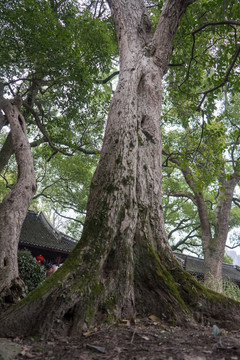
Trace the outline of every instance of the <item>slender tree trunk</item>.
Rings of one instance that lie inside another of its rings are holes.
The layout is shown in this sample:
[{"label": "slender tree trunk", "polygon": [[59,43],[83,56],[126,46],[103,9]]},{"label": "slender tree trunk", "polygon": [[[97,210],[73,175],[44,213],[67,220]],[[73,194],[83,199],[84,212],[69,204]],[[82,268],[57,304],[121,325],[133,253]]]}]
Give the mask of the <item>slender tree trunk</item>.
[{"label": "slender tree trunk", "polygon": [[[163,10],[156,34],[159,39],[152,34],[150,23],[142,0],[111,0],[110,3],[119,42],[120,60],[120,74],[119,83],[111,104],[100,161],[92,181],[85,224],[81,240],[60,269],[42,285],[0,319],[0,335],[14,336],[19,333],[25,335],[41,332],[48,336],[50,329],[58,330],[65,329],[68,334],[75,334],[85,327],[100,321],[133,317],[150,313],[171,321],[176,324],[188,318],[192,305],[199,316],[198,300],[202,296],[200,313],[204,308],[208,301],[217,302],[214,293],[210,301],[200,285],[189,275],[183,272],[171,252],[164,229],[161,202],[161,141],[160,126],[161,104],[161,85],[162,77],[166,69],[174,35],[182,13],[189,2],[180,0],[167,0]],[[214,314],[215,323],[220,319],[218,298],[218,306]],[[229,301],[224,298],[225,305]]]},{"label": "slender tree trunk", "polygon": [[25,122],[20,112],[21,106],[21,99],[15,97],[14,101],[6,100],[1,101],[0,106],[4,113],[11,127],[13,148],[18,166],[18,178],[17,183],[13,189],[6,196],[0,205],[0,296],[6,300],[11,302],[22,296],[24,289],[23,282],[19,279],[18,274],[17,254],[18,244],[21,228],[31,201],[36,189],[36,183],[31,149],[27,139]]},{"label": "slender tree trunk", "polygon": [[240,180],[237,169],[234,172],[228,180],[223,172],[221,177],[222,191],[220,191],[218,203],[216,209],[214,223],[211,227],[209,212],[204,199],[204,195],[195,184],[191,171],[188,167],[184,167],[178,159],[171,158],[170,160],[180,168],[185,179],[194,195],[191,195],[182,193],[181,196],[185,196],[191,199],[197,207],[200,222],[201,232],[201,236],[204,258],[204,284],[208,287],[216,291],[221,292],[222,290],[222,267],[229,226],[229,221],[232,202],[234,189]]},{"label": "slender tree trunk", "polygon": [[233,174],[229,180],[222,180],[223,184],[223,188],[219,195],[219,199],[216,210],[215,215],[215,231],[214,237],[209,236],[204,239],[203,238],[204,261],[204,278],[205,284],[211,288],[219,291],[220,293],[222,290],[222,268],[223,260],[229,227],[229,221],[232,202],[234,190],[240,178],[237,174]]},{"label": "slender tree trunk", "polygon": [[[204,257],[204,281],[205,285],[212,289],[214,289],[221,292],[222,288],[222,263],[224,254],[225,242],[224,245],[217,242],[217,239],[212,237],[212,231],[209,219],[208,211],[202,192],[198,193],[195,193],[196,202],[200,221],[201,233],[202,244]],[[221,253],[223,249],[223,254]]]}]

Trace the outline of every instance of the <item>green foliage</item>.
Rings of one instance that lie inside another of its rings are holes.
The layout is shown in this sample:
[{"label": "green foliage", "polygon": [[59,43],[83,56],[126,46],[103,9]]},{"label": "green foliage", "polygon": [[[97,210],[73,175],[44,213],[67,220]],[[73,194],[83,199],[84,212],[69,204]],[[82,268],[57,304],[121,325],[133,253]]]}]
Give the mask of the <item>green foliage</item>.
[{"label": "green foliage", "polygon": [[[220,0],[200,0],[191,5],[182,20],[177,34],[175,38],[174,47],[170,60],[170,66],[166,79],[163,103],[163,147],[166,153],[163,159],[164,170],[163,175],[163,204],[166,226],[172,245],[180,244],[179,250],[188,249],[199,254],[201,250],[199,239],[201,234],[198,228],[199,222],[197,218],[196,207],[188,195],[193,197],[194,193],[202,192],[208,211],[208,217],[212,227],[212,233],[214,237],[215,212],[218,200],[225,195],[225,184],[239,168],[239,110],[239,89],[238,62],[232,63],[237,50],[236,43],[240,36],[239,26],[231,27],[223,21],[239,21],[240,3],[233,1],[224,2]],[[236,205],[231,211],[229,230],[239,224],[239,210]],[[185,179],[181,172],[187,169],[189,172]],[[225,77],[231,63],[233,65],[228,77]],[[169,160],[171,157],[178,161],[174,163]],[[224,107],[219,106],[221,100]],[[235,197],[239,198],[236,190]],[[223,99],[223,89],[225,94]],[[173,196],[178,193],[178,197]]]},{"label": "green foliage", "polygon": [[[168,178],[164,176],[163,180],[163,191],[162,202],[165,222],[165,226],[169,239],[170,244],[173,250],[180,250],[181,252],[184,250],[188,250],[195,254],[199,255],[202,254],[201,239],[198,212],[192,201],[182,197],[168,196],[170,190],[173,195],[178,187],[180,190],[186,189],[187,192],[186,186],[180,176]],[[170,181],[170,187],[168,181]]]},{"label": "green foliage", "polygon": [[[235,56],[237,49],[236,44],[239,40],[240,33],[239,26],[231,26],[229,23],[239,20],[240,4],[232,0],[225,2],[221,0],[209,0],[211,1],[200,0],[191,5],[188,9],[186,14],[181,21],[180,26],[174,41],[174,49],[171,56],[170,63],[178,65],[170,68],[168,75],[169,87],[176,108],[184,112],[179,111],[179,120],[183,123],[187,124],[196,110],[200,108],[204,110],[209,120],[210,120],[216,107],[216,101],[226,83],[226,74]],[[235,76],[234,69],[237,69],[238,63],[234,62],[227,79],[228,83],[228,91],[233,93],[239,91],[239,76]],[[214,91],[209,92],[202,103],[204,92],[214,88]],[[184,116],[189,113],[191,116]]]},{"label": "green foliage", "polygon": [[230,255],[229,255],[225,253],[223,261],[223,263],[233,265],[233,260]]},{"label": "green foliage", "polygon": [[[167,231],[171,235],[170,242],[173,247],[179,244],[178,250],[189,249],[195,253],[200,254],[201,244],[199,240],[201,236],[196,204],[194,200],[195,194],[201,193],[207,207],[209,221],[211,225],[212,236],[215,237],[215,211],[220,201],[230,195],[226,190],[228,184],[232,179],[240,174],[239,167],[240,148],[239,143],[239,119],[238,115],[239,103],[239,94],[222,99],[217,113],[208,121],[204,121],[200,115],[195,113],[195,120],[193,114],[186,125],[179,118],[179,111],[170,105],[172,100],[166,92],[168,100],[164,108],[163,130],[163,146],[164,150],[163,163],[163,187],[163,197],[164,213]],[[228,230],[238,226],[240,217],[239,198],[239,189],[237,185],[234,192],[234,204],[232,205]],[[183,108],[182,113],[188,114],[188,110]]]},{"label": "green foliage", "polygon": [[[117,45],[112,20],[107,16],[97,16],[87,3],[74,0],[9,0],[6,5],[6,0],[0,0],[0,80],[5,83],[4,96],[21,95],[24,101],[23,106],[23,114],[27,122],[28,135],[34,150],[34,160],[37,176],[38,190],[32,205],[51,213],[55,209],[61,213],[67,214],[69,209],[74,210],[79,222],[74,228],[74,235],[78,235],[84,218],[88,191],[92,175],[97,162],[102,140],[106,116],[112,93],[110,84],[101,84],[101,80],[108,76],[112,69],[113,63],[113,58],[117,56]],[[13,186],[16,179],[17,170],[15,165],[9,163],[0,181],[0,188],[4,194]],[[67,228],[72,229],[72,223],[68,221]],[[0,142],[4,142],[5,136],[1,134]]]},{"label": "green foliage", "polygon": [[[163,132],[163,146],[164,150],[163,163],[163,187],[164,194],[163,198],[166,226],[168,232],[171,236],[170,240],[172,245],[181,244],[180,249],[190,249],[198,254],[200,253],[199,240],[201,235],[199,230],[195,230],[199,224],[196,211],[196,204],[194,204],[194,194],[201,193],[205,201],[208,211],[208,217],[211,224],[215,223],[215,213],[218,203],[229,194],[225,191],[228,184],[232,178],[240,175],[239,162],[240,151],[239,140],[239,119],[238,115],[239,103],[239,93],[234,96],[229,96],[219,107],[218,113],[210,121],[202,123],[201,128],[199,124],[202,118],[198,117],[189,121],[187,127],[177,123],[177,113],[168,105],[170,111],[164,110],[171,118],[172,125],[174,122],[174,117],[176,117],[175,125],[170,128],[164,119]],[[235,227],[238,227],[240,217],[239,196],[239,188],[237,184],[234,193],[234,202],[231,209],[229,224],[229,231]],[[212,225],[212,236],[214,237],[215,231],[215,227]],[[185,241],[179,243],[179,238]],[[184,224],[180,224],[183,220]]]},{"label": "green foliage", "polygon": [[109,50],[114,52],[113,34],[111,30],[112,25],[108,21],[95,18],[87,11],[80,12],[78,2],[74,0],[55,1],[29,0],[9,0],[7,4],[4,0],[0,0],[1,16],[0,22],[1,26],[2,42],[0,60],[2,75],[12,79],[15,77],[19,78],[28,72],[29,74],[35,72],[40,78],[44,75],[58,79],[59,85],[66,85],[66,82],[73,81],[82,82],[81,91],[82,95],[86,91],[85,80],[91,81],[91,75],[95,75],[107,67],[109,67]]},{"label": "green foliage", "polygon": [[[92,14],[85,9],[80,11],[78,2],[73,0],[69,1],[12,0],[4,7],[5,0],[0,0],[0,7],[1,11],[0,24],[1,31],[0,44],[1,49],[0,56],[0,80],[11,84],[11,92],[18,93],[44,120],[43,128],[51,139],[53,144],[66,152],[68,148],[74,151],[78,148],[92,143],[96,148],[96,138],[102,135],[103,127],[103,118],[106,114],[103,104],[107,105],[110,93],[105,92],[97,82],[98,78],[108,74],[112,66],[111,57],[117,50],[111,22],[107,19],[94,18]],[[38,141],[43,135],[35,125],[36,119],[28,109],[23,113],[29,122],[28,130],[31,137]],[[5,88],[8,95],[11,93]]]},{"label": "green foliage", "polygon": [[91,179],[97,163],[98,157],[96,156],[91,156],[80,153],[72,157],[66,157],[59,153],[54,156],[54,161],[47,162],[46,159],[48,156],[48,147],[35,149],[34,156],[36,165],[36,172],[38,180],[38,191],[32,203],[32,208],[37,208],[44,211],[51,220],[54,211],[68,217],[73,217],[78,221],[72,221],[71,219],[61,220],[61,230],[72,235],[79,240],[81,232],[85,216],[86,206]]},{"label": "green foliage", "polygon": [[194,191],[201,191],[217,180],[220,171],[224,163],[223,154],[226,148],[226,130],[223,124],[215,120],[209,123],[204,124],[203,128],[198,126],[198,116],[193,123],[189,124],[187,128],[182,127],[179,125],[176,129],[164,131],[163,128],[163,145],[167,152],[175,155],[179,162],[178,167],[181,170],[187,168],[191,171],[191,175],[194,182]]},{"label": "green foliage", "polygon": [[[38,191],[32,205],[44,210],[50,215],[53,209],[68,216],[68,209],[73,209],[79,222],[74,224],[69,220],[65,227],[78,239],[84,217],[89,186],[94,169],[98,160],[98,154],[89,156],[79,155],[79,151],[96,152],[100,150],[106,116],[112,94],[110,85],[100,85],[99,80],[109,75],[118,53],[113,23],[107,12],[102,16],[97,16],[88,3],[75,0],[8,0],[0,0],[0,79],[9,85],[5,87],[5,96],[19,93],[38,115],[42,129],[37,124],[33,113],[25,106],[24,115],[28,123],[28,133],[32,142],[42,142],[34,151],[34,157],[38,183]],[[180,165],[167,167],[163,182],[163,189],[167,193],[190,191],[181,174],[181,170],[190,167],[194,188],[190,190],[191,195],[195,191],[203,192],[208,205],[210,219],[214,221],[214,202],[219,190],[224,190],[223,182],[218,182],[220,169],[226,164],[224,156],[227,148],[231,152],[230,144],[237,138],[239,131],[236,127],[230,132],[228,117],[233,118],[233,112],[229,105],[227,112],[216,115],[214,111],[222,93],[221,87],[207,95],[201,107],[202,112],[197,111],[204,92],[220,84],[225,77],[226,71],[233,58],[239,38],[239,28],[224,24],[205,26],[210,22],[239,19],[240,5],[231,0],[223,7],[223,2],[219,0],[199,0],[189,7],[181,22],[179,30],[175,38],[174,46],[170,61],[171,66],[166,77],[163,101],[163,148],[170,154],[177,154]],[[198,228],[199,223],[195,207],[190,201],[179,197],[176,202],[171,201],[164,195],[164,208],[167,229],[169,233],[183,218],[189,232],[194,230],[188,242],[198,247],[200,234]],[[148,8],[154,29],[164,2],[157,0],[147,0]],[[233,76],[235,67],[228,76],[227,95],[239,92],[239,76]],[[12,186],[16,177],[16,168],[10,166],[4,180],[0,182],[0,190],[5,188],[3,184]],[[231,175],[231,167],[227,164],[225,176]],[[238,221],[237,210],[235,218],[231,217],[231,226]],[[235,158],[239,157],[238,144],[235,143]],[[184,238],[185,234],[183,226],[179,237]],[[238,100],[232,96],[230,100],[231,105]],[[235,114],[237,124],[237,104]]]},{"label": "green foliage", "polygon": [[20,278],[24,281],[26,294],[27,294],[42,283],[46,277],[46,273],[45,268],[36,262],[31,253],[27,250],[19,250],[18,253],[18,260],[19,274]]}]

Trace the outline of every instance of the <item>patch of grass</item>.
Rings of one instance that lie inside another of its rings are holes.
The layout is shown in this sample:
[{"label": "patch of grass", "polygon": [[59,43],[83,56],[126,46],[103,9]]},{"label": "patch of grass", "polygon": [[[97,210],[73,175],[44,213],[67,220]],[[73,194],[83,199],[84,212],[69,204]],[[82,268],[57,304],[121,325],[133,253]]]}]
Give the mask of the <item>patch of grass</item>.
[{"label": "patch of grass", "polygon": [[[240,302],[240,289],[238,285],[232,281],[228,279],[223,279],[221,283],[222,290],[221,293],[228,297],[236,301]],[[218,292],[219,292],[219,283],[212,277],[208,282],[208,287],[212,290]]]},{"label": "patch of grass", "polygon": [[239,302],[240,302],[240,289],[237,284],[229,280],[225,280],[227,279],[223,280],[223,292],[226,296]]}]

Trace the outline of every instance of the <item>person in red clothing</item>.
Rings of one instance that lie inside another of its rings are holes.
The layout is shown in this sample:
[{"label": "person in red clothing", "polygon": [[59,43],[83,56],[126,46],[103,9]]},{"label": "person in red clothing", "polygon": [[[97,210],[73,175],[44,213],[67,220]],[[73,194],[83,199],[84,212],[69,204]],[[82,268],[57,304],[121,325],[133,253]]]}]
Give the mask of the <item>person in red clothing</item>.
[{"label": "person in red clothing", "polygon": [[44,261],[44,257],[41,255],[37,255],[36,258],[37,262],[40,264]]}]

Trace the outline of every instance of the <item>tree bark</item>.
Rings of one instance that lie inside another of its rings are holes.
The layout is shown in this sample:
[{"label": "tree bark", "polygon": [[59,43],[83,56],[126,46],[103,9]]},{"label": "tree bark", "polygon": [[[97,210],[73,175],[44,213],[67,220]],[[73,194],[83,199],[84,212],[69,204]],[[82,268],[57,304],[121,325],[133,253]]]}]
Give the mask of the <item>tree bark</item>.
[{"label": "tree bark", "polygon": [[218,204],[215,212],[214,231],[214,237],[210,236],[203,241],[204,261],[204,280],[206,285],[220,292],[222,291],[222,267],[223,259],[225,252],[225,247],[227,239],[229,228],[229,220],[233,197],[234,190],[236,186],[240,180],[240,176],[235,173],[231,175],[229,180],[225,179],[222,179],[223,186],[221,191],[220,189]]},{"label": "tree bark", "polygon": [[[157,39],[152,33],[150,22],[142,0],[111,0],[110,3],[119,44],[120,60],[120,70],[119,83],[112,100],[99,164],[92,181],[87,210],[86,221],[81,239],[62,267],[42,285],[0,319],[0,334],[5,336],[26,335],[42,332],[48,337],[50,330],[60,331],[64,328],[68,335],[76,334],[85,327],[104,320],[110,321],[120,318],[128,318],[151,313],[168,320],[175,324],[187,320],[194,306],[197,315],[205,309],[209,300],[213,306],[216,302],[216,295],[212,294],[211,301],[201,286],[189,275],[183,272],[173,256],[165,234],[161,201],[161,139],[160,128],[161,106],[161,87],[162,77],[165,73],[174,35],[181,16],[189,1],[169,0],[165,3],[156,33]],[[218,305],[215,309],[214,318],[216,324],[220,318],[218,297]],[[196,305],[202,297],[201,309]],[[223,298],[224,306],[230,301]],[[192,293],[192,286],[196,292]]]},{"label": "tree bark", "polygon": [[12,143],[11,132],[10,132],[7,137],[1,149],[0,154],[0,174],[4,168],[8,163],[9,160],[11,156],[14,152],[13,151]]},{"label": "tree bark", "polygon": [[24,289],[23,282],[19,279],[18,274],[17,254],[18,244],[21,228],[31,201],[36,189],[36,183],[31,149],[27,138],[25,121],[20,111],[21,107],[21,99],[16,97],[13,101],[2,99],[0,103],[0,107],[4,112],[7,119],[11,126],[12,140],[13,147],[18,167],[18,179],[15,186],[5,197],[0,205],[0,291],[0,296],[6,300],[12,302],[23,295]]}]

